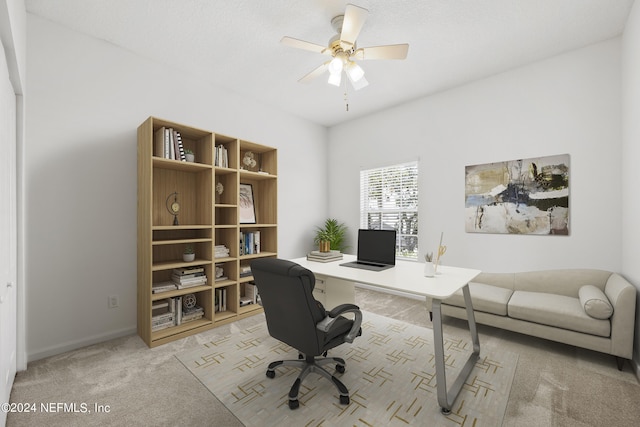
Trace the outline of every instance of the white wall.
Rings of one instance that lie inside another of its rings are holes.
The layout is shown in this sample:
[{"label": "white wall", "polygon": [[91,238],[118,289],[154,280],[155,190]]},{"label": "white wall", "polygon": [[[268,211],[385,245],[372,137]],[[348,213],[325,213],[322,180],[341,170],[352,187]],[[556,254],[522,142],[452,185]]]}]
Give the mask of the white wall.
[{"label": "white wall", "polygon": [[[28,45],[27,57],[29,100],[27,107],[26,199],[27,327],[27,349],[29,361],[119,335],[134,332],[136,323],[136,127],[151,115],[279,148],[279,252],[282,257],[303,256],[312,246],[313,228],[326,218],[327,183],[324,178],[326,167],[326,129],[215,87],[211,82],[198,80],[183,72],[153,63],[100,40],[89,38],[32,15],[27,15]],[[120,295],[120,308],[107,309],[108,295]]]},{"label": "white wall", "polygon": [[[16,334],[17,338],[16,359],[18,370],[24,370],[27,366],[25,332],[25,271],[23,261],[23,254],[24,224],[22,217],[24,209],[23,186],[23,158],[25,127],[25,120],[24,101],[26,90],[26,15],[24,0],[1,0],[0,5],[0,35],[8,70],[9,76],[15,96],[11,99],[15,104],[15,166],[16,180],[15,185],[17,218],[15,223],[16,229],[11,232],[16,233],[17,241],[17,285],[16,289],[17,303],[17,327]],[[5,352],[11,350],[3,348],[0,351]]]},{"label": "white wall", "polygon": [[[359,170],[419,158],[420,182],[420,253],[435,251],[442,230],[448,250],[442,263],[478,268],[485,271],[506,272],[550,268],[588,267],[621,271],[621,138],[620,39],[614,39],[504,73],[332,128],[329,132],[329,214],[348,224],[353,240],[358,226]],[[466,233],[464,223],[464,174],[466,165],[559,154],[570,153],[570,236],[495,235]]]},{"label": "white wall", "polygon": [[[640,199],[637,192],[640,187],[640,175],[638,171],[638,159],[640,159],[640,109],[640,4],[635,2],[628,18],[622,42],[622,84],[623,92],[622,103],[623,107],[622,128],[622,227],[623,231],[622,240],[622,271],[625,277],[633,283],[640,291],[640,264],[637,259],[640,252]],[[640,315],[636,314],[635,366],[639,373],[640,357]],[[640,309],[640,293],[637,302],[637,314]]]}]

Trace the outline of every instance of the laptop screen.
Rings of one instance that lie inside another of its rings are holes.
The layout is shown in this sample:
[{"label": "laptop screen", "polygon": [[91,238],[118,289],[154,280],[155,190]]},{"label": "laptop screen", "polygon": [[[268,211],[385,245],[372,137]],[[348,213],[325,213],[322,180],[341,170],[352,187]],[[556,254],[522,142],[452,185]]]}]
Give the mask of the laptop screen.
[{"label": "laptop screen", "polygon": [[390,265],[395,265],[396,237],[396,230],[381,230],[359,229],[358,234],[358,261],[362,261],[378,263]]}]

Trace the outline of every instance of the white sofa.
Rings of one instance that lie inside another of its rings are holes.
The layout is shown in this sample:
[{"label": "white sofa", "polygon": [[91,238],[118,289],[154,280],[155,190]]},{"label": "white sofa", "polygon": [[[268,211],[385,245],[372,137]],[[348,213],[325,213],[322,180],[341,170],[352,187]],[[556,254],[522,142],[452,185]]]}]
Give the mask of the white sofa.
[{"label": "white sofa", "polygon": [[[610,354],[616,356],[619,370],[623,367],[624,359],[632,359],[635,320],[636,288],[618,274],[607,271],[587,269],[572,269],[509,273],[481,273],[469,286],[476,322],[504,329]],[[441,303],[441,313],[445,315],[466,319],[463,295],[460,291]],[[431,314],[431,300],[426,303]]]}]

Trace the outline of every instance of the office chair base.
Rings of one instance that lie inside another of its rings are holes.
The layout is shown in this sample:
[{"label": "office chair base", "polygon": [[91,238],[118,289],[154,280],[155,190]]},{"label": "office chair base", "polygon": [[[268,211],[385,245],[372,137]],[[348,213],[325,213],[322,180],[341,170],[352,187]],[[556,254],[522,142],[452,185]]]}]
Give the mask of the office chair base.
[{"label": "office chair base", "polygon": [[336,363],[336,371],[340,373],[345,373],[345,363],[344,359],[335,357],[317,358],[308,355],[305,360],[288,360],[278,361],[270,363],[266,372],[266,376],[270,378],[275,378],[275,368],[282,366],[289,366],[298,367],[302,369],[299,375],[289,391],[289,409],[295,409],[299,407],[298,395],[300,386],[305,377],[310,373],[314,372],[328,379],[335,385],[339,392],[340,403],[347,405],[350,403],[349,392],[345,385],[338,379],[327,371],[322,366],[327,364]]}]

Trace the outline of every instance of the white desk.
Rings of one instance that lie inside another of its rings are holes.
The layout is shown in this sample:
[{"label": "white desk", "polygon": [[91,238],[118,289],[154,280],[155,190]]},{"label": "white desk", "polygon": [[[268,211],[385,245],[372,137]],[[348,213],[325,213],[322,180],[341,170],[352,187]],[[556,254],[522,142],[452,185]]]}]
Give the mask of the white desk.
[{"label": "white desk", "polygon": [[[479,270],[442,266],[438,267],[438,275],[432,278],[424,277],[424,264],[419,262],[397,261],[395,267],[379,272],[341,266],[341,263],[354,261],[356,257],[352,255],[344,255],[344,260],[326,263],[308,261],[306,257],[291,260],[310,270],[324,282],[325,288],[326,308],[330,309],[339,303],[354,302],[354,283],[362,283],[377,288],[399,291],[433,299],[432,304],[434,340],[438,402],[444,414],[448,414],[461,389],[479,357],[480,348],[468,283],[479,274]],[[446,388],[442,318],[440,307],[440,302],[459,290],[463,290],[470,332],[473,345],[473,351],[448,392]]]}]

